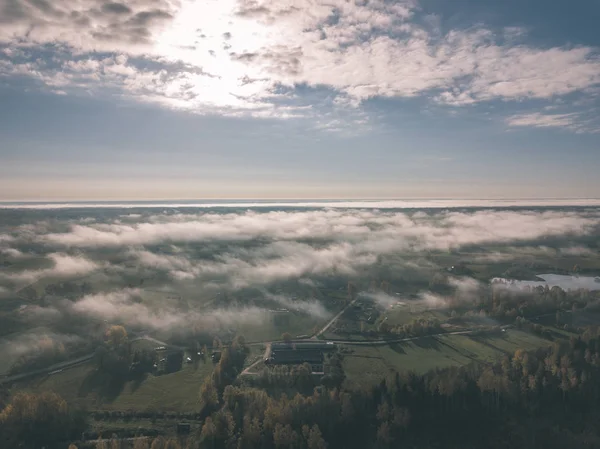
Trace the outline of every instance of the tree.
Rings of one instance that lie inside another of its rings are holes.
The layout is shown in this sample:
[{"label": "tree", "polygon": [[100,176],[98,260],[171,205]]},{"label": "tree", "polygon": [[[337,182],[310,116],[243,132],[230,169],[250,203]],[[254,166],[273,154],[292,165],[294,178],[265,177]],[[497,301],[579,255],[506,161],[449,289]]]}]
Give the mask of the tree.
[{"label": "tree", "polygon": [[152,448],[150,449],[166,449],[166,442],[164,438],[165,437],[160,436],[156,438],[155,438],[152,443],[150,447]]},{"label": "tree", "polygon": [[390,447],[392,440],[390,428],[389,424],[387,422],[383,422],[379,427],[377,431],[377,439],[378,447],[383,448]]},{"label": "tree", "polygon": [[200,437],[201,441],[205,444],[205,446],[210,448],[214,448],[217,436],[217,428],[213,421],[211,417],[207,417],[205,421],[201,431]]},{"label": "tree", "polygon": [[113,325],[107,330],[106,335],[107,343],[111,349],[115,350],[123,347],[128,343],[128,337],[127,332],[123,326],[117,325]]},{"label": "tree", "polygon": [[133,449],[149,449],[149,443],[148,439],[144,437],[139,437],[141,438],[136,438],[134,442]]},{"label": "tree", "polygon": [[210,409],[218,405],[218,393],[216,387],[213,382],[211,376],[207,376],[200,389],[200,402],[202,407],[207,407]]},{"label": "tree", "polygon": [[307,449],[327,449],[327,444],[323,438],[320,430],[318,425],[315,423],[309,431],[308,426],[304,426],[303,433],[307,442]]},{"label": "tree", "polygon": [[294,449],[298,447],[300,441],[298,433],[287,423],[284,427],[281,423],[277,423],[273,432],[273,441],[277,449]]},{"label": "tree", "polygon": [[166,442],[165,449],[181,449],[181,446],[179,442],[175,438],[171,438]]}]

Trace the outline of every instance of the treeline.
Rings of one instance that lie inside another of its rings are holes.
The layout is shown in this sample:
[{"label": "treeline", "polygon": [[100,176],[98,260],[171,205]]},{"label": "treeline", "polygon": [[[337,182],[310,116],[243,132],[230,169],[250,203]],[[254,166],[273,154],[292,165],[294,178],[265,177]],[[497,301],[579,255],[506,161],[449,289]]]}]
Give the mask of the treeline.
[{"label": "treeline", "polygon": [[557,286],[550,288],[546,286],[529,287],[514,289],[508,285],[494,284],[488,287],[482,286],[475,292],[471,292],[466,295],[458,290],[445,298],[447,307],[452,310],[452,318],[456,320],[462,318],[493,317],[497,319],[506,318],[510,321],[518,316],[527,318],[537,316],[553,314],[557,311],[574,311],[585,308],[593,308],[599,304],[600,292],[594,292],[584,289],[566,291]]},{"label": "treeline", "polygon": [[238,336],[233,341],[229,347],[225,347],[220,354],[219,359],[212,374],[206,378],[200,389],[200,405],[204,412],[208,413],[218,406],[224,390],[227,386],[232,384],[243,369],[245,361],[250,350],[246,345],[243,337]]},{"label": "treeline", "polygon": [[392,336],[396,338],[415,337],[442,333],[441,323],[437,318],[430,319],[420,318],[412,320],[410,323],[393,326],[384,321],[379,324],[377,329],[380,335],[388,336]]}]

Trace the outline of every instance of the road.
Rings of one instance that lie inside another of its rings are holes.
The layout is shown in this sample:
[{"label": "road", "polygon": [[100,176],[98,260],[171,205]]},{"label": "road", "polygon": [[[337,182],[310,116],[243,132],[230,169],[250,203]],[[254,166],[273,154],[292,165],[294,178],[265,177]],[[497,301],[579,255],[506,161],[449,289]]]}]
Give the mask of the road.
[{"label": "road", "polygon": [[[336,344],[342,344],[352,346],[383,346],[391,344],[414,341],[420,339],[440,336],[459,335],[468,335],[477,332],[476,330],[462,330],[464,331],[444,332],[420,336],[404,338],[394,339],[365,340],[361,341],[353,340],[332,340]],[[241,375],[249,375],[258,374],[251,371],[260,364],[268,355],[271,342],[266,342],[267,347],[263,357],[252,364],[242,371]]]},{"label": "road", "polygon": [[362,345],[367,346],[374,346],[391,344],[412,341],[420,339],[425,338],[448,335],[467,335],[476,332],[475,330],[462,330],[464,331],[444,332],[420,336],[396,339],[365,340],[361,341],[353,340],[333,340],[334,343],[339,344],[351,345],[358,346]]},{"label": "road", "polygon": [[[94,357],[95,353],[91,353],[80,357],[55,364],[51,365],[47,367],[7,377],[0,377],[0,385],[17,381],[30,377],[46,374],[49,374],[55,371],[59,371],[70,368],[89,361]],[[138,336],[130,340],[132,342],[142,340],[147,340],[159,345],[183,350],[184,348],[172,345],[154,338],[147,335],[141,335],[143,336]]]},{"label": "road", "polygon": [[265,343],[266,347],[264,355],[241,372],[240,375],[244,375],[255,374],[251,372],[255,367],[264,362],[264,361],[268,356],[270,351],[271,343],[269,342]]},{"label": "road", "polygon": [[62,362],[40,369],[31,371],[24,373],[11,376],[7,377],[0,378],[0,385],[7,383],[11,383],[17,381],[30,377],[43,374],[48,374],[55,371],[59,371],[87,362],[93,358],[94,353],[92,353],[70,360]]},{"label": "road", "polygon": [[359,298],[358,296],[348,304],[337,314],[320,330],[311,337],[312,340],[317,339],[318,336],[326,332],[328,329],[330,327],[344,314],[347,309],[354,305]]}]

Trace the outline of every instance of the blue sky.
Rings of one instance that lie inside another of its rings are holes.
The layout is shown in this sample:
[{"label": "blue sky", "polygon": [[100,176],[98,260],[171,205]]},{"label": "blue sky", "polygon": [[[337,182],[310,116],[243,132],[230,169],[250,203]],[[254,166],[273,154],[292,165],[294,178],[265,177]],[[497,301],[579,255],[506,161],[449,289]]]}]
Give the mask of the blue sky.
[{"label": "blue sky", "polygon": [[600,197],[600,183],[596,173],[600,163],[600,6],[596,0],[557,1],[437,0],[377,1],[313,0],[141,0],[120,2],[105,0],[0,0],[0,200],[262,198],[519,198]]}]

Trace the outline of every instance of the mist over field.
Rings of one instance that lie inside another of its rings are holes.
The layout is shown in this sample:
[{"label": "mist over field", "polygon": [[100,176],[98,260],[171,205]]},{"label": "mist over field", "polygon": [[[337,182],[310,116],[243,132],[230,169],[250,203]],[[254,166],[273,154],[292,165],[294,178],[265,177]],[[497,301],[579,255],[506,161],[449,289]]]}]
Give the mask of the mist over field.
[{"label": "mist over field", "polygon": [[[361,203],[351,207],[232,207],[183,207],[20,208],[0,210],[0,304],[5,315],[15,314],[38,334],[70,339],[84,337],[92,322],[116,322],[141,331],[156,331],[164,334],[268,327],[274,310],[291,310],[319,323],[332,316],[340,307],[324,291],[338,291],[342,298],[351,284],[381,307],[388,308],[399,301],[443,308],[448,294],[472,301],[493,277],[515,275],[526,278],[560,269],[557,259],[565,266],[579,264],[585,271],[597,269],[600,211],[597,207],[444,208],[410,209],[370,208]],[[19,351],[34,339],[29,335],[3,341],[5,346],[18,343]],[[440,274],[446,277],[444,292],[436,291],[431,285]],[[372,282],[389,284],[385,291],[368,291]],[[449,273],[455,265],[470,268]]]}]

